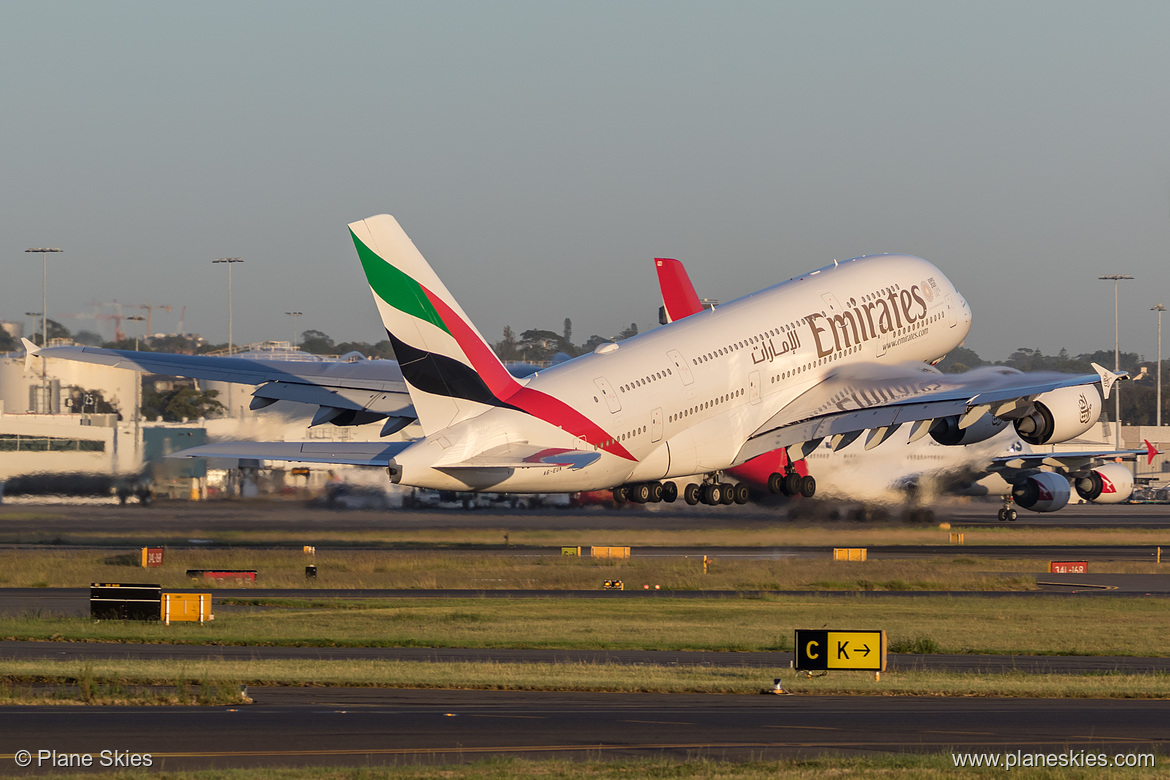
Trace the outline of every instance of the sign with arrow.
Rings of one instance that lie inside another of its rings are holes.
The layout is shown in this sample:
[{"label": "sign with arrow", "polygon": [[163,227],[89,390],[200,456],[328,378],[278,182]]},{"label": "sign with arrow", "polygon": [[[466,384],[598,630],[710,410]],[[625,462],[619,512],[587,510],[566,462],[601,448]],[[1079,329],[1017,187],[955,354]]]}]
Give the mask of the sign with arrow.
[{"label": "sign with arrow", "polygon": [[886,636],[884,631],[799,630],[795,630],[795,656],[794,669],[799,670],[849,670],[882,671],[886,670]]}]

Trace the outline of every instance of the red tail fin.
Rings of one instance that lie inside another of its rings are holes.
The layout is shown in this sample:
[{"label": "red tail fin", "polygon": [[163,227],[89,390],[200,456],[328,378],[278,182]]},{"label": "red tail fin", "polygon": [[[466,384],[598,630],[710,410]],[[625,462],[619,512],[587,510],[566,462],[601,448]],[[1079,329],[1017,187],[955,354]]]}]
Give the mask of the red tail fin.
[{"label": "red tail fin", "polygon": [[672,322],[702,311],[702,306],[691,281],[681,262],[674,259],[656,257],[655,261],[661,292],[668,321]]}]

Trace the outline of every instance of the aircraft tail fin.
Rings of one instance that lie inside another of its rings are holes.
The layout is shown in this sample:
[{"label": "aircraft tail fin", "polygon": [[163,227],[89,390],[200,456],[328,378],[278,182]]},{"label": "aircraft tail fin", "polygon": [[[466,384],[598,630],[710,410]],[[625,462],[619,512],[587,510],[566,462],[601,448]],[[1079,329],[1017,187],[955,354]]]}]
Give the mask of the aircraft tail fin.
[{"label": "aircraft tail fin", "polygon": [[423,431],[426,435],[483,412],[485,407],[502,406],[520,387],[394,218],[388,215],[379,215],[349,224],[351,234],[381,317],[406,382]]},{"label": "aircraft tail fin", "polygon": [[695,313],[702,311],[702,304],[684,267],[680,261],[668,258],[654,258],[667,322],[673,322]]}]

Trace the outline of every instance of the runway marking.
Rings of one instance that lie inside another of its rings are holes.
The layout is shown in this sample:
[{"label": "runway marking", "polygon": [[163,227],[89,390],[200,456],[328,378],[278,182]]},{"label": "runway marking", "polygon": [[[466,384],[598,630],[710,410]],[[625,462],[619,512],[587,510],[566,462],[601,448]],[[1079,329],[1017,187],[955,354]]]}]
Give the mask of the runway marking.
[{"label": "runway marking", "polygon": [[1037,581],[1037,585],[1069,587],[1090,588],[1104,590],[1118,590],[1119,586],[1097,584],[1085,583],[1057,582],[1047,582]]},{"label": "runway marking", "polygon": [[792,729],[821,730],[830,731],[840,731],[844,729],[838,727],[821,727],[797,725],[779,725],[765,724],[763,728]]},{"label": "runway marking", "polygon": [[547,718],[545,716],[506,715],[496,714],[479,714],[471,713],[466,715],[466,717],[474,717],[496,719],[536,719],[543,720]]}]

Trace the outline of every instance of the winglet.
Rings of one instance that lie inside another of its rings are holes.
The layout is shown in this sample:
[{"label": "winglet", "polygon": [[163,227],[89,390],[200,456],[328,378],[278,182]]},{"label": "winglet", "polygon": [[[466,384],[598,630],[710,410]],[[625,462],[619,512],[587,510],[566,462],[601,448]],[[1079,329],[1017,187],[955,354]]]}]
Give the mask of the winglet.
[{"label": "winglet", "polygon": [[1147,450],[1147,466],[1151,465],[1156,455],[1163,454],[1147,440],[1143,440]]},{"label": "winglet", "polygon": [[26,372],[30,370],[32,359],[38,355],[40,351],[40,348],[27,338],[22,338],[21,340],[25,350],[25,362],[24,369]]},{"label": "winglet", "polygon": [[1114,384],[1121,376],[1112,372],[1096,363],[1091,363],[1092,366],[1099,376],[1102,387],[1105,401],[1109,399],[1112,388]]}]

